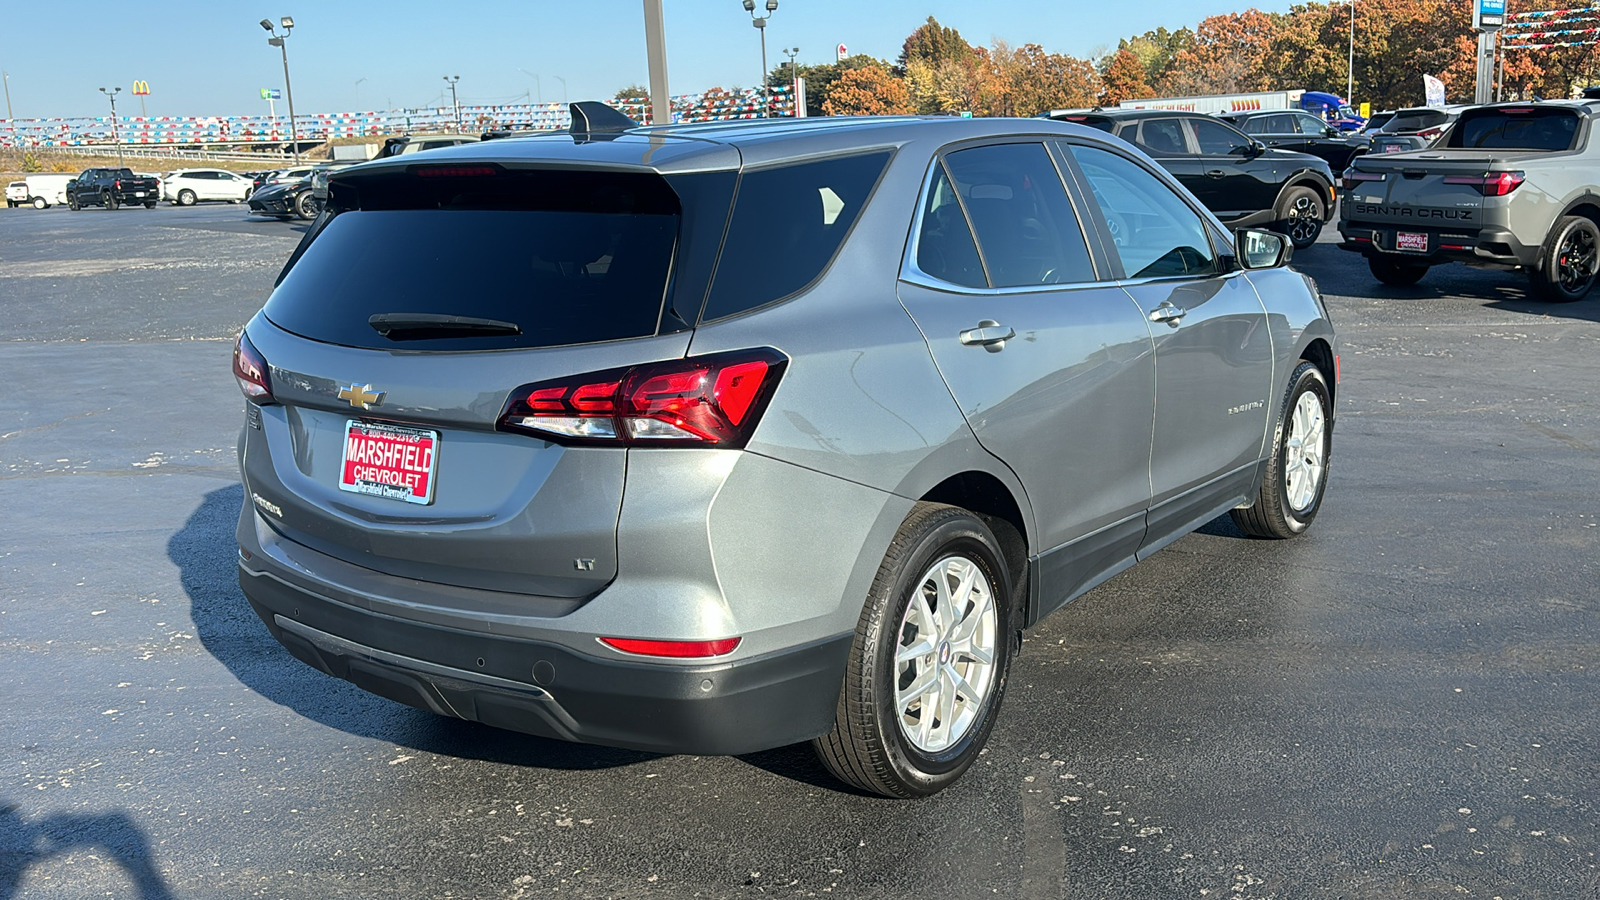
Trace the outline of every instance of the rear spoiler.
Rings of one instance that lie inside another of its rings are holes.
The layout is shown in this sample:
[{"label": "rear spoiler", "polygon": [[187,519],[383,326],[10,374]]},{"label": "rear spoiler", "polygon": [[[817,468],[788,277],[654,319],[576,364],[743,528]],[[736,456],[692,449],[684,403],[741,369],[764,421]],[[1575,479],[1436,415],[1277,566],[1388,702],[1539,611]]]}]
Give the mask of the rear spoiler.
[{"label": "rear spoiler", "polygon": [[569,104],[571,123],[568,129],[494,129],[483,132],[480,139],[484,141],[547,134],[567,133],[579,137],[599,138],[603,136],[614,136],[640,126],[635,121],[625,114],[606,104],[595,101],[580,101]]}]

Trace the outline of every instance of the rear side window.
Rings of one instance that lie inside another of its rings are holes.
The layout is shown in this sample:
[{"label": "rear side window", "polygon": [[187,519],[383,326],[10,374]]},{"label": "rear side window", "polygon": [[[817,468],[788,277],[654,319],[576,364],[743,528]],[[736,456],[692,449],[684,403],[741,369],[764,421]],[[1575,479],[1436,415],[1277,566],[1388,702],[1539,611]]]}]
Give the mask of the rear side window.
[{"label": "rear side window", "polygon": [[832,260],[888,163],[891,153],[885,151],[749,171],[740,178],[731,219],[701,320],[709,321],[753,309],[793,295],[816,280]]},{"label": "rear side window", "polygon": [[917,243],[916,262],[918,269],[931,277],[957,285],[974,288],[987,288],[987,281],[975,242],[955,191],[942,165],[939,165],[927,196]]},{"label": "rear side window", "polygon": [[991,287],[1016,287],[1088,282],[1095,279],[1084,238],[1058,172],[1043,143],[1009,143],[957,151],[947,155],[944,162],[966,208],[982,254]]},{"label": "rear side window", "polygon": [[1153,153],[1170,154],[1187,154],[1187,147],[1180,120],[1174,119],[1150,119],[1141,123],[1137,143]]},{"label": "rear side window", "polygon": [[1567,110],[1527,108],[1496,108],[1465,112],[1450,132],[1446,147],[1469,149],[1514,149],[1538,151],[1564,151],[1572,146],[1577,133],[1578,117]]},{"label": "rear side window", "polygon": [[[365,349],[471,350],[567,345],[654,335],[658,329],[681,216],[676,195],[660,176],[546,171],[491,178],[408,178],[384,191],[378,185],[361,188],[363,208],[337,214],[307,246],[266,303],[264,314],[281,328],[317,340]],[[444,315],[501,324],[475,333],[425,323]],[[371,323],[379,315],[387,336]]]}]

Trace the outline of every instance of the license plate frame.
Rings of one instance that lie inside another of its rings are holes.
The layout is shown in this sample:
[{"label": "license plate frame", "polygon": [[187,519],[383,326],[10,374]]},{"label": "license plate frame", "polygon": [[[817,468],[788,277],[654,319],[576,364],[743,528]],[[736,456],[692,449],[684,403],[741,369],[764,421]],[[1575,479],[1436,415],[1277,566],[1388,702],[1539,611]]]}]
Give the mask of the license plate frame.
[{"label": "license plate frame", "polygon": [[1395,241],[1394,246],[1396,251],[1401,252],[1425,254],[1429,252],[1429,235],[1425,233],[1402,232],[1398,231],[1395,234]]},{"label": "license plate frame", "polygon": [[419,505],[431,505],[436,497],[436,480],[440,440],[439,432],[428,429],[378,422],[349,419],[346,424],[341,457],[338,486],[339,490]]}]

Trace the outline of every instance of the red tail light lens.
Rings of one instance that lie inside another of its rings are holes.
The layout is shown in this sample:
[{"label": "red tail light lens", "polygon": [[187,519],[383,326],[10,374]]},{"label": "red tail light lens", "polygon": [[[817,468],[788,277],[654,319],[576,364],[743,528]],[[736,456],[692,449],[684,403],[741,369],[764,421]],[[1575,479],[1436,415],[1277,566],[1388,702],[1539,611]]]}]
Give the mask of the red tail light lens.
[{"label": "red tail light lens", "polygon": [[236,343],[233,355],[233,372],[246,398],[258,403],[273,402],[269,370],[263,357],[250,342],[242,331]]},{"label": "red tail light lens", "polygon": [[1431,141],[1443,133],[1443,128],[1439,127],[1433,127],[1416,132],[1417,136]]},{"label": "red tail light lens", "polygon": [[1502,172],[1478,176],[1447,176],[1442,181],[1447,184],[1463,184],[1475,186],[1484,196],[1496,197],[1508,195],[1525,181],[1524,172]]},{"label": "red tail light lens", "polygon": [[720,656],[732,652],[743,639],[736,637],[709,641],[664,641],[615,638],[600,638],[601,643],[625,652],[641,655],[674,658],[698,658]]},{"label": "red tail light lens", "polygon": [[1347,190],[1351,190],[1360,182],[1385,181],[1385,173],[1365,172],[1347,168],[1342,175],[1342,186]]},{"label": "red tail light lens", "polygon": [[737,448],[745,445],[780,378],[788,359],[776,350],[765,348],[671,361],[522,386],[514,390],[497,424],[501,430],[532,433],[560,443],[636,446],[661,445]]}]

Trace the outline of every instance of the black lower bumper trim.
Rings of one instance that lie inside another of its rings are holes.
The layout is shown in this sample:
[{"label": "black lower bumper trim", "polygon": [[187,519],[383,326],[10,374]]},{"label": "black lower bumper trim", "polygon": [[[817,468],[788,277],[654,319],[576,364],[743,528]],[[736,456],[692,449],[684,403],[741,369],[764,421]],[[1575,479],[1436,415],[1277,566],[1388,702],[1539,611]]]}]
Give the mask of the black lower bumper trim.
[{"label": "black lower bumper trim", "polygon": [[736,755],[804,741],[827,732],[831,727],[853,637],[848,634],[774,654],[734,662],[684,666],[591,657],[554,644],[444,628],[357,609],[308,592],[240,566],[241,588],[274,637],[301,661],[381,696],[440,714],[545,737],[655,752],[707,755]]}]

